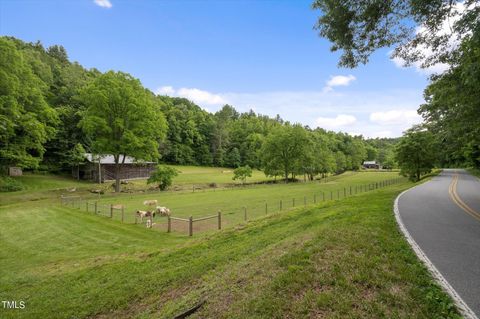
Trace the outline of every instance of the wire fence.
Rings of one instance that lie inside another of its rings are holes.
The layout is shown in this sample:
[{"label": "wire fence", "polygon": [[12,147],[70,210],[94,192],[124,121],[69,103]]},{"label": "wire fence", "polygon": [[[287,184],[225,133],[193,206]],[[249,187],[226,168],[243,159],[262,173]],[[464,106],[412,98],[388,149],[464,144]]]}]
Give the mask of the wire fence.
[{"label": "wire fence", "polygon": [[267,199],[263,201],[252,202],[232,206],[230,202],[217,205],[216,210],[212,210],[213,214],[206,216],[194,216],[194,212],[189,216],[164,216],[154,215],[149,211],[149,216],[141,218],[134,212],[126,210],[126,206],[122,204],[106,204],[94,199],[81,198],[80,196],[61,196],[62,205],[78,209],[83,211],[129,224],[137,224],[161,231],[181,233],[191,236],[196,233],[211,231],[243,224],[250,220],[257,219],[261,217],[279,213],[300,207],[305,207],[329,201],[344,199],[359,194],[390,186],[405,181],[404,176],[372,183],[353,185],[340,188],[321,191],[302,196],[294,196],[289,198]]}]

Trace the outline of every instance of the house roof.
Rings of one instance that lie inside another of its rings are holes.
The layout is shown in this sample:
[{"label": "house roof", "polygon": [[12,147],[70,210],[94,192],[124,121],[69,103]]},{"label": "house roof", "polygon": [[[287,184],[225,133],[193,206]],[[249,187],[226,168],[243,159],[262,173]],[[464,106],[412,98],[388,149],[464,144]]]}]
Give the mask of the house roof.
[{"label": "house roof", "polygon": [[376,161],[364,161],[363,164],[366,165],[373,165],[377,164]]},{"label": "house roof", "polygon": [[[104,154],[106,155],[100,155],[100,164],[115,164],[114,157],[115,156],[108,154]],[[137,160],[134,158],[126,155],[124,163],[127,164],[141,163],[146,164],[150,164],[155,162],[141,161],[143,160]],[[85,153],[84,155],[87,160],[88,161],[94,163],[98,163],[99,155],[94,155],[91,153]],[[120,163],[123,161],[124,155],[120,155]]]}]

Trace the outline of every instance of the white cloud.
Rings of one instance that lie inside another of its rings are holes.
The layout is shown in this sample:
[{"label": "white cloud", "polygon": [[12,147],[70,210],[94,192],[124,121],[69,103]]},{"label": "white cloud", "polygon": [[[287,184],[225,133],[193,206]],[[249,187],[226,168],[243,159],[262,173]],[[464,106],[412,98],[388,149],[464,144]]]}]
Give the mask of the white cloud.
[{"label": "white cloud", "polygon": [[166,95],[186,98],[202,106],[207,105],[223,105],[228,103],[226,99],[220,95],[216,94],[206,91],[195,88],[185,88],[175,89],[171,86],[164,86],[157,89],[155,93],[159,95]]},{"label": "white cloud", "polygon": [[350,115],[340,114],[335,117],[331,118],[327,117],[318,117],[315,122],[319,127],[327,129],[335,129],[344,128],[353,125],[357,120],[354,116]]},{"label": "white cloud", "polygon": [[378,112],[374,112],[370,114],[370,121],[377,124],[385,126],[386,125],[400,125],[404,124],[412,126],[410,125],[421,123],[422,119],[420,115],[414,110],[388,110],[390,111]]},{"label": "white cloud", "polygon": [[335,76],[331,76],[329,80],[326,82],[326,86],[323,88],[323,92],[326,93],[333,91],[333,88],[337,86],[349,86],[352,81],[356,80],[355,76],[351,75],[345,76],[341,75],[337,75]]},{"label": "white cloud", "polygon": [[94,3],[99,6],[105,8],[111,8],[112,6],[111,2],[108,0],[94,0]]},{"label": "white cloud", "polygon": [[172,86],[164,86],[159,88],[154,92],[158,95],[174,95],[175,93],[175,91]]},{"label": "white cloud", "polygon": [[355,76],[351,75],[346,76],[339,75],[335,76],[331,76],[330,80],[326,82],[328,87],[343,86],[348,86],[352,81],[356,80]]}]

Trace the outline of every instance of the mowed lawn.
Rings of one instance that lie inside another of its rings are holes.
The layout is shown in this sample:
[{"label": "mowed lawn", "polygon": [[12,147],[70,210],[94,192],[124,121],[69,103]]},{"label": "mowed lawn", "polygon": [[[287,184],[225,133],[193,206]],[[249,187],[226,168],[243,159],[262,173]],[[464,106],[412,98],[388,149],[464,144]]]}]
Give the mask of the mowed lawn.
[{"label": "mowed lawn", "polygon": [[410,182],[398,184],[347,198],[298,209],[258,219],[242,226],[192,238],[158,232],[83,213],[67,207],[42,205],[47,200],[0,207],[0,238],[1,300],[25,300],[26,310],[0,310],[0,318],[171,318],[203,300],[204,304],[191,318],[459,318],[451,301],[433,282],[425,267],[420,263],[398,230],[392,211],[393,199],[403,190],[412,186]]}]

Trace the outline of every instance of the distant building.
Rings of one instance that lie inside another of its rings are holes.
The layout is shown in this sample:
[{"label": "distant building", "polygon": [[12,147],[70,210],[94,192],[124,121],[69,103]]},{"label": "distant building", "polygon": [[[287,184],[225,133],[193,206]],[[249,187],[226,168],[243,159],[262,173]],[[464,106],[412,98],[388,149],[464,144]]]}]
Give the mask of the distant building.
[{"label": "distant building", "polygon": [[[85,153],[85,162],[76,167],[72,168],[72,175],[74,178],[94,181],[97,182],[102,182],[115,180],[115,163],[113,155],[94,155],[90,153]],[[156,166],[156,162],[137,161],[134,157],[127,156],[124,158],[120,155],[120,163],[123,163],[120,168],[120,179],[124,180],[149,178]]]},{"label": "distant building", "polygon": [[367,169],[379,169],[381,168],[380,164],[379,164],[375,161],[364,161],[363,163],[363,167]]},{"label": "distant building", "polygon": [[8,175],[11,176],[22,176],[23,172],[22,173],[22,168],[18,167],[9,167],[8,170]]}]

